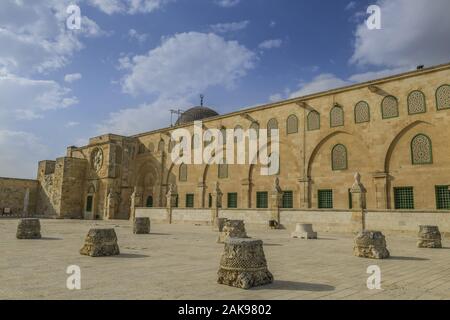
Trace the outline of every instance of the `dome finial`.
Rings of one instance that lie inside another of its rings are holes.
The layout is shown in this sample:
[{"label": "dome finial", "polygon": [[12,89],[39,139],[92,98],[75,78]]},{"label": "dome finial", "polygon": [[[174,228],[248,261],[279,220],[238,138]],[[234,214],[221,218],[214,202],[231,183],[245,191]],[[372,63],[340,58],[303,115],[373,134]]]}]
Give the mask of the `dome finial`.
[{"label": "dome finial", "polygon": [[203,108],[204,102],[204,95],[202,94],[200,94],[200,106],[202,106]]}]

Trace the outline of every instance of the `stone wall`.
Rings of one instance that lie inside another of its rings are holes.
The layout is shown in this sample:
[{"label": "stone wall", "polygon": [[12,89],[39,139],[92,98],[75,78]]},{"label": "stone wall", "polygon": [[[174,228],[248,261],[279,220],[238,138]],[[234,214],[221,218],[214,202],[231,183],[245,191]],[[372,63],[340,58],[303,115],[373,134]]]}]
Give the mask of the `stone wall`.
[{"label": "stone wall", "polygon": [[36,210],[37,191],[38,187],[38,181],[36,180],[15,179],[11,178],[0,178],[0,214],[3,212],[4,208],[9,208],[12,214],[24,214],[25,195],[29,189],[28,211],[29,214],[34,214]]},{"label": "stone wall", "polygon": [[[387,210],[375,210],[367,212],[365,217],[366,225],[366,229],[382,231],[387,234],[403,234],[416,235],[419,229],[419,225],[437,225],[444,236],[450,236],[450,211],[409,211]],[[280,213],[281,222],[282,226],[290,232],[293,231],[297,223],[312,223],[315,231],[331,233],[357,233],[362,227],[361,212],[357,211],[335,210],[282,210]],[[257,209],[254,210],[248,209],[241,210],[237,209],[221,209],[218,216],[230,219],[244,220],[248,227],[255,228],[268,227],[268,223],[271,218],[270,211]],[[207,210],[191,209],[187,210],[183,209],[173,209],[177,213],[172,215],[172,223],[196,223],[209,224],[211,217],[211,211]],[[167,209],[163,208],[137,208],[137,216],[148,217],[153,221],[158,223],[167,223]]]}]

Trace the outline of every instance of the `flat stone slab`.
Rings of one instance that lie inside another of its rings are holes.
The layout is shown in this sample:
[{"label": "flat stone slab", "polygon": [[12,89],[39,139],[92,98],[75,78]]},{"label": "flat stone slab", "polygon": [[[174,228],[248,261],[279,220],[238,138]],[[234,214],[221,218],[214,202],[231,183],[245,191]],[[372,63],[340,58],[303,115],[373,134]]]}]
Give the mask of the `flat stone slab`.
[{"label": "flat stone slab", "polygon": [[217,242],[219,243],[223,243],[229,238],[248,238],[246,232],[245,228],[245,224],[243,220],[226,220],[222,230],[219,235]]},{"label": "flat stone slab", "polygon": [[422,225],[420,226],[419,227],[418,240],[417,244],[418,248],[442,248],[442,239],[441,234],[438,227],[436,226],[432,226]]},{"label": "flat stone slab", "polygon": [[233,238],[228,238],[225,242],[224,251],[221,258],[219,271],[218,272],[218,283],[239,288],[246,289],[253,287],[269,284],[273,282],[273,276],[268,270],[263,248],[263,241],[251,239]]},{"label": "flat stone slab", "polygon": [[359,233],[356,237],[354,241],[355,243],[353,251],[354,255],[358,257],[374,259],[385,259],[390,257],[390,253],[387,249],[385,238],[383,234],[379,231],[364,231]]},{"label": "flat stone slab", "polygon": [[35,218],[26,218],[20,220],[17,228],[17,232],[16,235],[17,239],[41,239],[41,232],[40,220]]},{"label": "flat stone slab", "polygon": [[136,234],[149,234],[150,232],[150,227],[151,225],[150,218],[146,217],[138,217],[134,219],[133,229],[133,233]]},{"label": "flat stone slab", "polygon": [[297,224],[296,227],[296,229],[291,235],[292,238],[307,239],[317,239],[317,232],[315,232],[314,233],[312,224]]},{"label": "flat stone slab", "polygon": [[80,254],[89,256],[94,257],[107,256],[120,255],[119,247],[117,243],[117,237],[114,228],[93,228],[89,230],[89,231],[85,239],[85,244],[80,250]]}]

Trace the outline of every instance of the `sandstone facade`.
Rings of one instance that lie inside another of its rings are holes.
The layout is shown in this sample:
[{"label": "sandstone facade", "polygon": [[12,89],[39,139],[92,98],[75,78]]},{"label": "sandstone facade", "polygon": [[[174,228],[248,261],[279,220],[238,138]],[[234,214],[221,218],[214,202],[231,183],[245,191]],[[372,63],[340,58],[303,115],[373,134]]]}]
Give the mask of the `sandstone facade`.
[{"label": "sandstone facade", "polygon": [[[173,185],[173,208],[211,208],[216,183],[220,181],[220,188],[223,195],[222,208],[235,209],[272,209],[272,215],[268,220],[279,221],[279,209],[324,210],[350,210],[355,203],[350,190],[354,181],[354,173],[358,172],[362,175],[366,189],[365,207],[369,210],[450,210],[450,194],[447,188],[450,184],[450,146],[448,142],[450,117],[450,64],[423,69],[337,89],[221,115],[208,114],[202,124],[207,128],[225,129],[278,128],[280,133],[280,169],[277,175],[282,196],[277,202],[281,208],[273,206],[273,176],[261,176],[260,165],[202,165],[179,165],[172,162],[170,153],[174,145],[170,140],[170,133],[179,128],[187,129],[195,142],[193,123],[181,121],[175,126],[127,137],[111,134],[90,138],[88,146],[68,147],[66,156],[55,161],[44,161],[39,164],[36,213],[59,218],[112,219],[130,219],[135,207],[166,207],[168,187]],[[2,191],[0,200],[6,196]]]}]

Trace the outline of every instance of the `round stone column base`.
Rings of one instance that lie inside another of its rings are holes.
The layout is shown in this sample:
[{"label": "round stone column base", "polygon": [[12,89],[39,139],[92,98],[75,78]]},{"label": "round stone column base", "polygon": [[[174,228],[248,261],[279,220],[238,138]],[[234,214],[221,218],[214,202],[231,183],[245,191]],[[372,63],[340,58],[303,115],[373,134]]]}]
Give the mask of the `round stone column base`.
[{"label": "round stone column base", "polygon": [[86,237],[84,246],[80,250],[80,254],[95,257],[108,256],[119,255],[120,253],[119,247],[117,243],[117,237],[114,229],[102,229],[94,228],[90,229]]},{"label": "round stone column base", "polygon": [[20,219],[17,229],[16,238],[19,239],[41,239],[41,232],[40,221],[39,219],[31,218]]},{"label": "round stone column base", "polygon": [[379,231],[364,231],[359,233],[355,239],[355,245],[353,250],[353,254],[358,257],[373,259],[385,259],[390,257],[390,254],[386,246],[385,236]]},{"label": "round stone column base", "polygon": [[420,230],[418,236],[417,248],[442,248],[442,245],[441,234],[438,227],[436,226],[420,226]]}]

